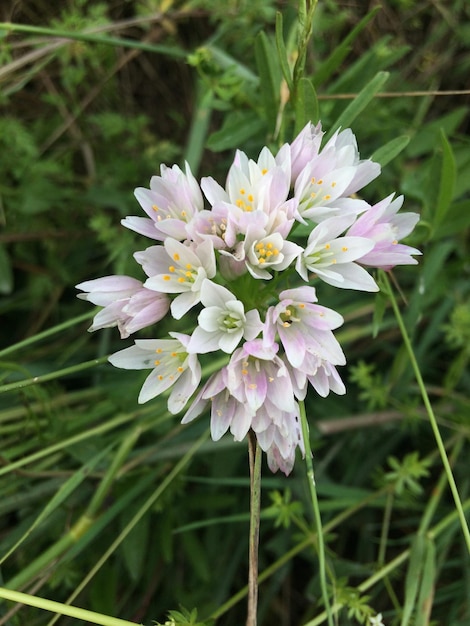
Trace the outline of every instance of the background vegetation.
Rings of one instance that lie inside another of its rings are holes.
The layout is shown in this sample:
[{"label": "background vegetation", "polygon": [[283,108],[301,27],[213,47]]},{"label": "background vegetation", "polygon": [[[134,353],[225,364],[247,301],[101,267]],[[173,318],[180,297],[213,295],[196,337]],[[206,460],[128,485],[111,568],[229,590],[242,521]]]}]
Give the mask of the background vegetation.
[{"label": "background vegetation", "polygon": [[[248,528],[249,484],[246,446],[225,438],[215,445],[207,437],[207,418],[184,427],[167,414],[164,398],[139,408],[135,402],[144,373],[118,371],[105,362],[106,355],[124,346],[113,329],[89,335],[90,307],[77,299],[74,284],[106,274],[123,273],[139,276],[131,252],[148,244],[119,224],[122,217],[140,213],[132,189],[145,185],[162,164],[189,162],[196,175],[212,175],[222,182],[236,147],[255,157],[262,146],[288,141],[307,119],[321,119],[325,130],[351,125],[364,158],[373,155],[384,164],[382,177],[368,187],[368,200],[375,201],[394,191],[406,194],[406,210],[419,212],[423,219],[408,243],[424,251],[418,267],[400,268],[394,273],[395,292],[434,408],[464,506],[469,509],[469,430],[470,285],[469,278],[470,172],[469,110],[470,6],[466,0],[384,0],[380,3],[319,0],[296,108],[283,100],[282,73],[275,42],[276,11],[282,14],[287,56],[295,62],[298,2],[266,0],[126,0],[2,1],[0,19],[27,27],[48,27],[52,32],[0,29],[0,310],[1,314],[0,389],[0,550],[2,586],[149,625],[181,605],[226,626],[244,623]],[[347,321],[338,335],[349,361],[342,373],[349,391],[345,397],[307,398],[316,475],[327,548],[327,566],[339,625],[366,623],[368,616],[382,611],[385,624],[469,625],[470,572],[467,548],[416,381],[387,295],[346,294],[325,290],[323,303],[340,311]],[[260,552],[260,624],[282,626],[323,624],[314,526],[310,514],[305,468],[300,457],[290,478],[264,471]],[[56,623],[52,613],[0,601],[0,625],[31,626]],[[285,104],[285,124],[277,134],[277,114]],[[71,40],[59,37],[64,31],[88,35]],[[86,623],[61,616],[58,624]],[[194,614],[175,622],[196,623]]]}]

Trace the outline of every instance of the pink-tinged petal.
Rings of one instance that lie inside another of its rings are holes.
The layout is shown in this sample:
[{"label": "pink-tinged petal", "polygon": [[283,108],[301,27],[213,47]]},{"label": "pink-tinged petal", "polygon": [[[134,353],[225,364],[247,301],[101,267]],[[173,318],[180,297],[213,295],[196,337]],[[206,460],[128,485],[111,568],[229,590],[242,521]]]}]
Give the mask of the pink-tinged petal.
[{"label": "pink-tinged petal", "polygon": [[231,354],[235,349],[238,345],[243,336],[243,328],[242,328],[230,334],[226,333],[220,336],[218,344],[220,349],[227,354]]},{"label": "pink-tinged petal", "polygon": [[305,341],[304,337],[300,331],[300,329],[293,328],[285,329],[280,325],[278,328],[279,335],[286,354],[287,358],[293,367],[299,367],[303,361],[306,349]]},{"label": "pink-tinged petal", "polygon": [[138,403],[142,404],[156,397],[167,390],[173,385],[173,381],[167,376],[160,380],[157,370],[154,369],[145,380],[138,397]]},{"label": "pink-tinged petal", "polygon": [[316,291],[314,287],[306,286],[302,286],[300,287],[286,290],[282,291],[279,295],[280,300],[291,300],[294,302],[301,302],[312,303],[317,302]]},{"label": "pink-tinged petal", "polygon": [[213,178],[209,177],[203,177],[201,180],[201,187],[208,201],[212,206],[218,202],[229,202],[229,197],[225,190]]},{"label": "pink-tinged petal", "polygon": [[154,367],[155,355],[155,350],[160,347],[161,342],[158,340],[138,340],[139,344],[123,349],[109,356],[108,361],[114,366],[125,369],[148,369]]},{"label": "pink-tinged petal", "polygon": [[121,219],[121,224],[128,229],[138,233],[149,238],[161,241],[164,239],[164,235],[155,227],[155,222],[148,218],[139,217],[135,216],[128,216],[122,220]]},{"label": "pink-tinged petal", "polygon": [[234,437],[235,441],[242,441],[247,434],[250,428],[251,424],[252,414],[248,411],[246,407],[238,403],[235,410],[231,421],[230,430]]},{"label": "pink-tinged petal", "polygon": [[187,369],[183,372],[174,385],[173,389],[168,400],[168,409],[173,414],[177,414],[181,412],[191,396],[195,391],[199,383],[201,376],[201,369],[199,363],[198,366],[195,370]]},{"label": "pink-tinged petal", "polygon": [[227,431],[237,410],[239,410],[237,401],[229,396],[228,393],[222,393],[213,398],[212,405],[210,426],[211,430],[211,437],[214,441],[218,441]]},{"label": "pink-tinged petal", "polygon": [[328,268],[314,269],[320,278],[330,285],[341,288],[373,292],[379,291],[377,284],[368,272],[355,263],[343,264],[345,265],[338,264]]}]

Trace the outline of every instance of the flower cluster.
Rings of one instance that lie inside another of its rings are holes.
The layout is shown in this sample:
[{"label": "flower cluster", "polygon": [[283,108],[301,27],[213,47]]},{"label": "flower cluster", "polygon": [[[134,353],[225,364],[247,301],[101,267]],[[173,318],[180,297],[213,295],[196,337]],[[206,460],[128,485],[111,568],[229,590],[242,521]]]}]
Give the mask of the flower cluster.
[{"label": "flower cluster", "polygon": [[[171,388],[167,408],[177,414],[193,399],[183,418],[183,424],[193,420],[210,405],[212,439],[217,440],[229,429],[236,440],[242,440],[252,428],[272,470],[292,471],[297,446],[304,450],[299,422],[299,403],[305,399],[309,383],[323,398],[330,392],[346,393],[336,367],[345,364],[345,356],[333,333],[344,321],[339,313],[318,304],[313,279],[341,288],[375,292],[379,289],[366,267],[389,269],[397,265],[416,263],[417,250],[398,242],[413,230],[419,215],[412,213],[398,214],[404,198],[390,196],[372,206],[355,194],[381,173],[378,163],[360,159],[354,134],[349,130],[338,131],[322,148],[322,126],[308,124],[291,144],[284,144],[276,154],[264,147],[255,162],[238,150],[223,187],[209,176],[198,182],[188,168],[162,166],[160,176],[151,177],[150,189],[138,188],[134,193],[147,217],[126,217],[122,223],[126,227],[153,240],[155,244],[133,255],[147,277],[145,282],[126,276],[110,276],[78,284],[82,297],[103,308],[95,317],[90,330],[117,325],[123,338],[162,319],[169,313],[177,321],[191,312],[195,327],[190,334],[170,332],[170,338],[136,340],[134,345],[108,357],[113,366],[129,369],[151,369],[138,398],[143,403]],[[201,355],[216,353],[224,357],[223,365],[201,386]]]}]

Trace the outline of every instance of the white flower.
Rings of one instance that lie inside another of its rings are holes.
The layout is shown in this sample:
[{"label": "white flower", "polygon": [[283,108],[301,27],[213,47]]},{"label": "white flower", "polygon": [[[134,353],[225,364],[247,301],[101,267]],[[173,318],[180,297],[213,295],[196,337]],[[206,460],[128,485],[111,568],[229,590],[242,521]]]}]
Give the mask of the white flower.
[{"label": "white flower", "polygon": [[332,217],[322,222],[312,230],[309,236],[306,247],[297,260],[296,269],[304,280],[308,281],[308,271],[313,272],[326,283],[338,287],[374,292],[380,290],[374,280],[366,270],[354,262],[372,250],[374,242],[368,238],[360,237],[338,237],[351,223],[354,217],[350,215],[342,217]]},{"label": "white flower", "polygon": [[242,338],[249,340],[253,339],[262,331],[262,325],[258,311],[254,310],[249,311],[245,314],[243,303],[235,298],[233,294],[227,289],[206,279],[203,283],[201,289],[201,301],[205,308],[201,312],[198,317],[198,325],[192,335],[188,345],[188,352],[206,353],[220,349],[230,355],[237,346]]},{"label": "white flower", "polygon": [[174,339],[152,340],[148,339],[136,340],[134,345],[111,355],[108,360],[115,366],[125,369],[153,369],[145,381],[139,395],[138,402],[142,404],[159,395],[171,387],[173,388],[168,401],[168,408],[171,413],[175,414],[180,412],[196,389],[201,379],[201,368],[196,356],[188,354],[187,347],[189,336],[174,332],[169,334]]},{"label": "white flower", "polygon": [[171,313],[175,319],[180,319],[186,312],[200,301],[200,290],[204,279],[215,277],[216,271],[215,257],[212,241],[206,240],[193,249],[169,237],[164,241],[164,246],[154,246],[143,252],[135,253],[136,260],[143,265],[145,271],[150,277],[143,285],[149,289],[164,293],[180,293],[171,303]]},{"label": "white flower", "polygon": [[382,621],[382,614],[380,613],[373,617],[369,617],[369,622],[370,626],[384,626],[384,624]]},{"label": "white flower", "polygon": [[128,216],[121,222],[125,227],[156,240],[163,240],[168,236],[178,240],[186,239],[186,225],[198,211],[203,209],[203,197],[197,181],[192,174],[187,162],[184,173],[176,164],[169,168],[161,164],[161,176],[152,176],[150,183],[150,189],[140,188],[135,189],[135,196],[143,209],[149,217],[147,218],[132,216]]}]

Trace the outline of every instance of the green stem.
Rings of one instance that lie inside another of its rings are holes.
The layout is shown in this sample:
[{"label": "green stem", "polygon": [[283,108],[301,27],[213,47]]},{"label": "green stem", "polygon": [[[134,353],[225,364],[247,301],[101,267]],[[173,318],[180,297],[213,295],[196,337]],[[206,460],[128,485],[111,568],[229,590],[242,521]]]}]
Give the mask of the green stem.
[{"label": "green stem", "polygon": [[73,326],[89,319],[95,315],[95,312],[89,312],[80,316],[73,318],[46,330],[25,339],[17,343],[0,350],[0,359],[10,353],[27,347],[41,340],[49,337],[53,335],[64,331]]},{"label": "green stem", "polygon": [[102,357],[64,368],[51,373],[26,379],[3,385],[0,388],[0,394],[24,388],[32,385],[46,382],[84,370],[106,362],[109,356],[104,356]]},{"label": "green stem", "polygon": [[452,493],[468,551],[470,554],[470,533],[463,509],[462,504],[458,490],[447,455],[437,422],[413,349],[404,321],[401,314],[390,282],[386,273],[381,271],[381,284],[390,299],[395,316],[401,332],[402,336],[422,397],[429,419],[445,471],[450,488]]},{"label": "green stem", "polygon": [[316,529],[317,533],[317,542],[318,552],[320,581],[322,596],[328,618],[328,622],[329,626],[333,626],[333,616],[331,610],[327,587],[326,574],[325,550],[322,525],[313,469],[312,454],[309,436],[309,431],[304,402],[299,402],[302,434],[305,450],[305,459],[307,471],[307,478],[309,486]]},{"label": "green stem", "polygon": [[58,602],[19,592],[3,588],[0,588],[0,597],[20,604],[23,604],[64,615],[77,619],[101,626],[135,626],[135,623],[80,608],[65,605]]},{"label": "green stem", "polygon": [[260,515],[261,485],[261,463],[262,453],[254,432],[250,430],[248,438],[250,477],[250,519],[249,542],[249,561],[248,584],[248,605],[246,626],[257,626],[258,584],[258,558]]},{"label": "green stem", "polygon": [[69,31],[53,28],[42,27],[30,25],[9,23],[0,23],[0,30],[7,31],[28,33],[32,34],[78,41],[116,46],[163,54],[179,58],[186,58],[187,54],[185,51],[175,47],[153,44],[129,39],[92,34],[84,32],[79,32]]}]

